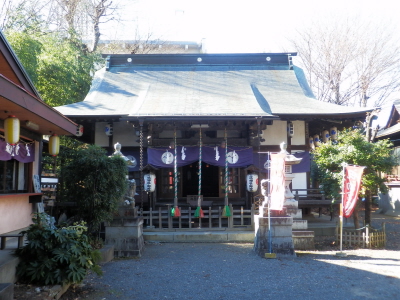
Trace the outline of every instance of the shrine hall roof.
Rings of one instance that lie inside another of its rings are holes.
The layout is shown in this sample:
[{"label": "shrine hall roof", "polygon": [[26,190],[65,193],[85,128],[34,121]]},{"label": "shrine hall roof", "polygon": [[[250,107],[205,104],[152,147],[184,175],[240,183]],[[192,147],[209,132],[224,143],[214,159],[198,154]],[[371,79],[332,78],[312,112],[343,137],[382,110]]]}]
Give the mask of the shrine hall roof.
[{"label": "shrine hall roof", "polygon": [[238,118],[255,117],[274,118],[283,115],[310,115],[327,116],[338,115],[343,116],[362,113],[360,109],[341,106],[316,100],[301,69],[292,65],[292,58],[297,53],[263,53],[261,54],[159,54],[137,55],[111,55],[106,57],[106,67],[96,72],[91,88],[84,101],[55,108],[66,116],[75,117],[116,116],[130,118],[165,118],[172,117],[176,119],[203,117],[231,117]]}]

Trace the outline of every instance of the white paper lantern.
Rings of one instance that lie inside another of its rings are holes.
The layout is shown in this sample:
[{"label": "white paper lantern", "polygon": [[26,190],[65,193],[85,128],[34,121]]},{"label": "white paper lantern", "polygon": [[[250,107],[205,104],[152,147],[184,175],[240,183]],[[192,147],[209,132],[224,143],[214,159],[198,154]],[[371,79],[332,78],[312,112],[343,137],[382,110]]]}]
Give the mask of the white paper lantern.
[{"label": "white paper lantern", "polygon": [[83,135],[84,128],[83,125],[78,125],[77,128],[76,132],[76,136],[79,137]]},{"label": "white paper lantern", "polygon": [[330,139],[330,135],[328,130],[323,130],[322,133],[322,142],[327,143]]},{"label": "white paper lantern", "polygon": [[250,192],[256,192],[258,189],[258,175],[256,174],[248,174],[246,177],[247,187],[247,191]]},{"label": "white paper lantern", "polygon": [[112,136],[113,134],[113,127],[112,123],[108,123],[105,127],[105,134],[108,136]]},{"label": "white paper lantern", "polygon": [[293,137],[294,135],[294,124],[290,121],[289,123],[288,121],[287,127],[288,135],[289,137]]},{"label": "white paper lantern", "polygon": [[316,134],[313,136],[314,140],[314,146],[317,147],[319,146],[321,141],[318,134]]},{"label": "white paper lantern", "polygon": [[331,127],[330,130],[330,135],[332,140],[336,140],[337,138],[337,127]]},{"label": "white paper lantern", "polygon": [[309,145],[311,150],[315,150],[314,139],[313,137],[309,137]]},{"label": "white paper lantern", "polygon": [[144,191],[149,192],[153,192],[155,191],[156,179],[155,174],[151,173],[144,175]]}]

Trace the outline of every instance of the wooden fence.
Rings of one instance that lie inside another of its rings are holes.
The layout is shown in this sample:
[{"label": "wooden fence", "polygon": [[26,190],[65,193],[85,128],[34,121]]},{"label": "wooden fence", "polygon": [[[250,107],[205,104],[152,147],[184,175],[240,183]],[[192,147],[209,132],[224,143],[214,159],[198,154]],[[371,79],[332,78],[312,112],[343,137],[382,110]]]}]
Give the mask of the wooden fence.
[{"label": "wooden fence", "polygon": [[[382,228],[378,229],[371,228],[368,225],[362,228],[358,229],[350,229],[344,228],[343,231],[342,244],[349,246],[355,246],[363,248],[383,248],[386,244],[386,240],[385,223],[382,223]],[[336,230],[336,239],[339,243],[340,237],[339,228],[337,225]]]},{"label": "wooden fence", "polygon": [[254,205],[249,209],[244,209],[243,207],[235,208],[229,204],[232,216],[227,217],[223,217],[223,207],[210,207],[206,209],[203,208],[204,216],[203,218],[194,217],[195,208],[190,207],[184,208],[180,208],[181,216],[177,217],[171,217],[171,204],[164,208],[160,207],[155,210],[150,209],[149,211],[138,211],[138,215],[143,217],[144,221],[144,225],[143,227],[145,231],[155,230],[184,229],[198,228],[211,229],[215,229],[230,228],[228,229],[240,228],[243,230],[249,229],[249,230],[253,229],[254,219],[254,211],[255,213]]}]

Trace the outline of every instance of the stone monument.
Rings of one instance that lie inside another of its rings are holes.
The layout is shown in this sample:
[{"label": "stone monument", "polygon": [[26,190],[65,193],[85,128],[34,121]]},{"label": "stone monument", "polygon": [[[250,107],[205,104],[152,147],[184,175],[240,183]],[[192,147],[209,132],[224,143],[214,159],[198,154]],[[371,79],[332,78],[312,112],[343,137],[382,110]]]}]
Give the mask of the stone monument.
[{"label": "stone monument", "polygon": [[[135,208],[136,183],[134,179],[128,180],[128,189],[121,201],[118,209],[118,213],[115,214],[112,221],[105,225],[105,244],[114,246],[114,256],[119,257],[141,256],[144,249],[143,226],[143,218],[138,216],[136,206]],[[127,163],[127,165],[131,165],[132,161],[121,153],[121,144],[117,143],[114,146],[115,152],[110,156],[121,156]]]}]

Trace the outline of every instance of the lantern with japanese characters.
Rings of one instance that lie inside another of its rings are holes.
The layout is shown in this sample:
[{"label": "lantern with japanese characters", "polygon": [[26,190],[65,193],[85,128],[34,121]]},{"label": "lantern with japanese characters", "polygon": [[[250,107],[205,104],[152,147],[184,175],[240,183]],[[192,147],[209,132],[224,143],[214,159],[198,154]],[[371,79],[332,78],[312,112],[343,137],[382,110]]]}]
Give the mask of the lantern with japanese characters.
[{"label": "lantern with japanese characters", "polygon": [[149,192],[153,192],[155,191],[156,179],[155,174],[151,173],[149,173],[144,175],[144,191]]},{"label": "lantern with japanese characters", "polygon": [[81,137],[83,135],[84,129],[83,125],[78,125],[76,130],[76,134],[74,134],[78,137]]},{"label": "lantern with japanese characters", "polygon": [[258,175],[256,174],[248,174],[246,178],[247,186],[247,191],[250,192],[256,192],[258,189]]}]

